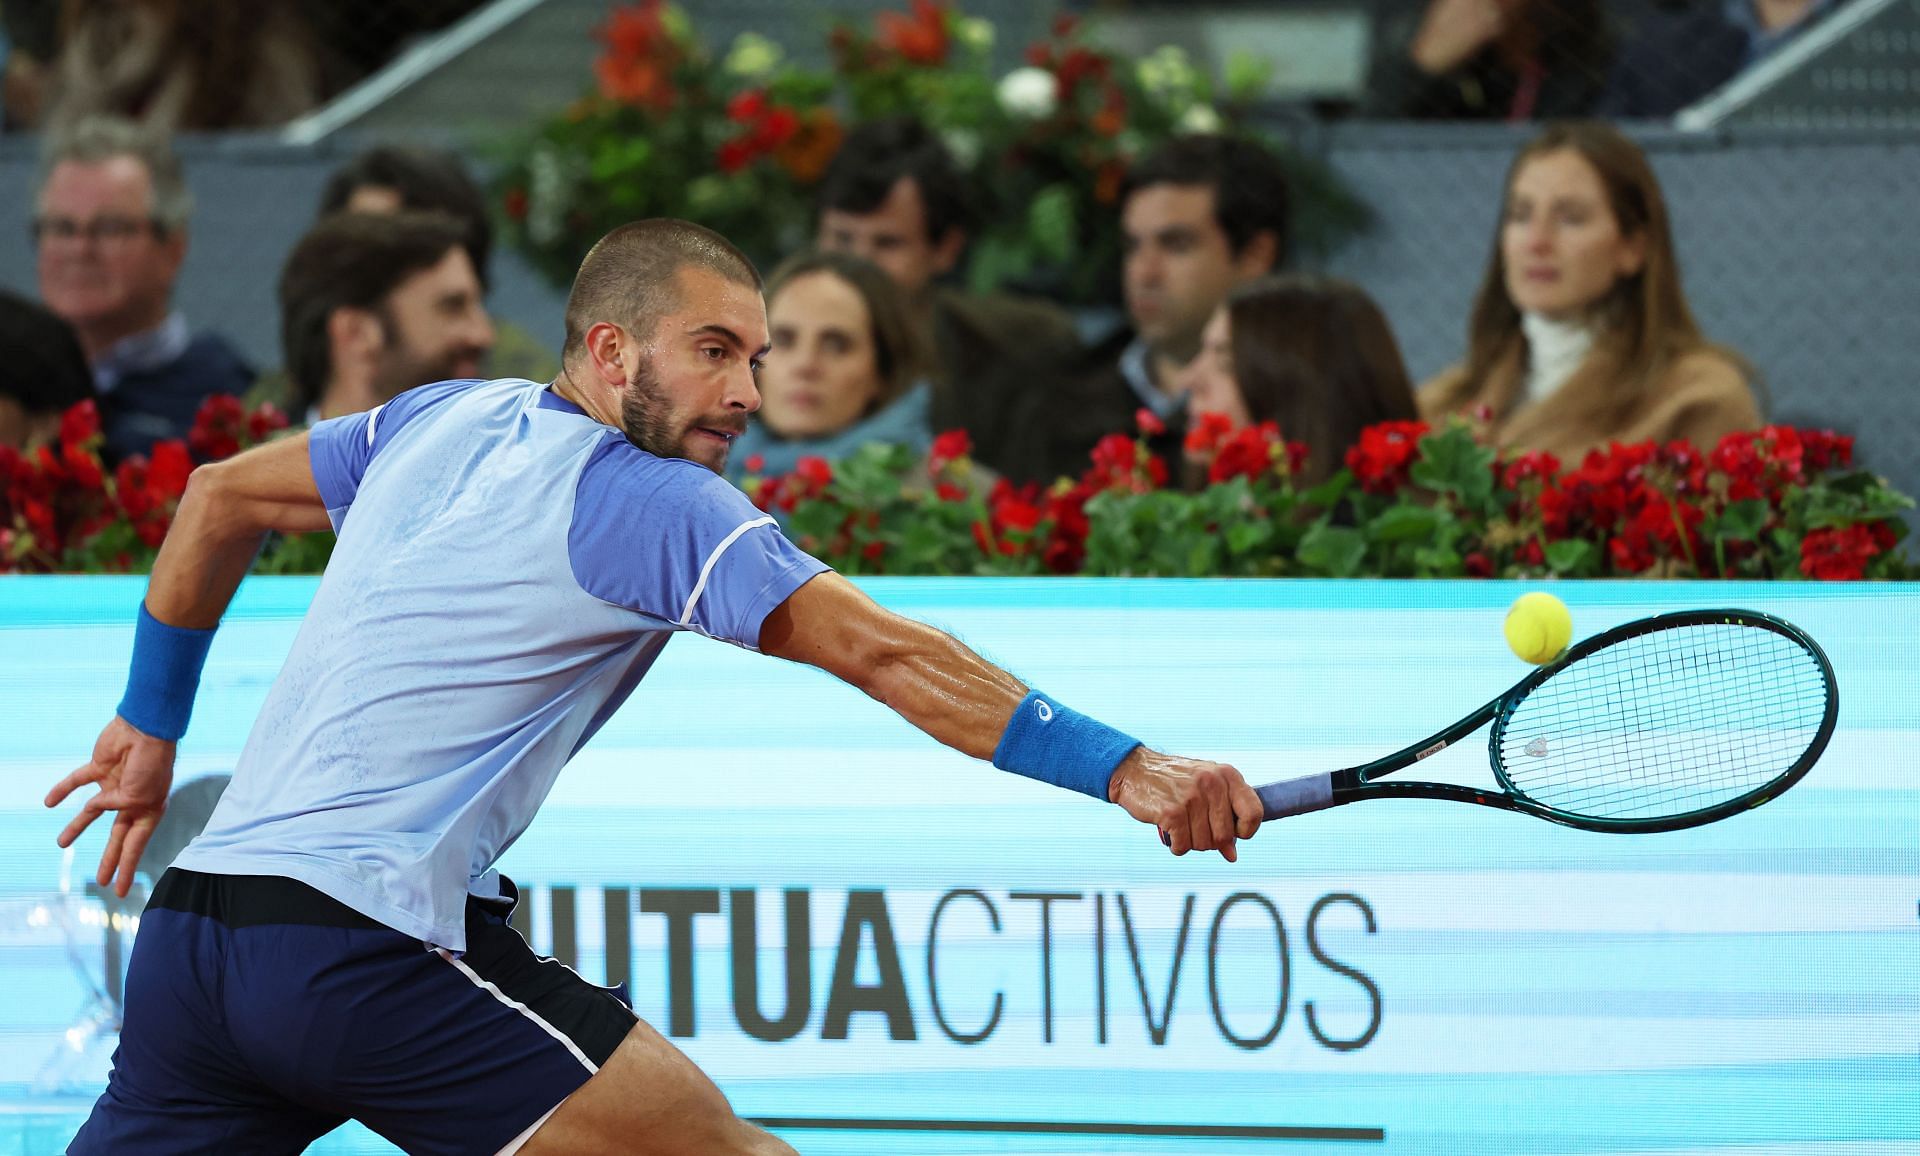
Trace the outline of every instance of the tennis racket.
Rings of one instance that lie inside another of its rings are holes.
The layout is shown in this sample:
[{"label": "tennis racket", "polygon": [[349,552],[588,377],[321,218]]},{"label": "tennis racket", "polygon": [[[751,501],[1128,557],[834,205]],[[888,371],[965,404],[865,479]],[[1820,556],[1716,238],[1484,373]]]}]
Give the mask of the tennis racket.
[{"label": "tennis racket", "polygon": [[[1257,787],[1269,820],[1375,798],[1442,799],[1516,811],[1584,830],[1625,833],[1678,830],[1722,819],[1774,799],[1805,775],[1826,748],[1837,720],[1838,694],[1834,672],[1820,647],[1797,627],[1765,613],[1728,609],[1675,612],[1630,622],[1586,639],[1453,726],[1372,763]],[[1457,743],[1490,722],[1489,756],[1497,791],[1435,782],[1381,781]]]}]

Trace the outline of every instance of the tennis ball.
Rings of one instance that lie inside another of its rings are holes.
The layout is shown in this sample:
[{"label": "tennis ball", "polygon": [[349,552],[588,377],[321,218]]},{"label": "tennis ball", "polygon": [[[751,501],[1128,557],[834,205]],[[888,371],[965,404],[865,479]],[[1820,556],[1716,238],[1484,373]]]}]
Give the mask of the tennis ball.
[{"label": "tennis ball", "polygon": [[1562,601],[1550,594],[1533,591],[1521,596],[1511,606],[1505,619],[1505,638],[1516,656],[1529,663],[1540,665],[1550,662],[1564,650],[1570,641],[1572,628],[1569,611]]}]

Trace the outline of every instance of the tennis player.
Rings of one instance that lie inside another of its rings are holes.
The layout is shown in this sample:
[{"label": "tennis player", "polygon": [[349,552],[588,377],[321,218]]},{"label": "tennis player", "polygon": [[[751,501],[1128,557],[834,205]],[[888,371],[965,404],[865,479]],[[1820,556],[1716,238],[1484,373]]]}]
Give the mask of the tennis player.
[{"label": "tennis player", "polygon": [[[124,1026],[109,1081],[71,1153],[295,1152],[351,1117],[413,1153],[770,1153],[792,1149],[736,1117],[716,1085],[615,995],[532,951],[506,921],[518,894],[492,865],[528,825],[563,766],[629,696],[675,631],[690,631],[824,669],[857,686],[942,742],[1000,767],[1109,800],[1169,835],[1173,851],[1218,850],[1229,859],[1259,825],[1260,802],[1233,767],[1160,754],[1026,686],[939,631],[888,612],[793,544],[717,472],[759,401],[753,374],[770,347],[759,275],[717,234],[681,221],[628,224],[605,237],[584,260],[567,306],[563,372],[550,386],[512,380],[435,383],[196,472],[156,563],[138,621],[128,691],[86,764],[52,788],[49,806],[88,782],[100,788],[58,838],[65,847],[105,811],[116,812],[97,878],[123,894],[166,801],[173,762],[213,632],[267,531],[338,530],[334,558],[208,826],[156,884],[130,961]],[[715,727],[752,725],[738,703],[714,703]]]}]

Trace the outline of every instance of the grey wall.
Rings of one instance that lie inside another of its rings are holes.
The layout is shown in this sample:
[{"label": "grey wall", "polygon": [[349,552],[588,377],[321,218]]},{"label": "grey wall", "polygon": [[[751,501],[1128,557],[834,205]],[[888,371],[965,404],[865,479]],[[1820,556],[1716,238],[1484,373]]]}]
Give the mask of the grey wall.
[{"label": "grey wall", "polygon": [[[1912,212],[1920,182],[1920,135],[1802,134],[1743,129],[1736,136],[1693,137],[1661,132],[1642,136],[1670,198],[1686,286],[1705,330],[1749,357],[1765,375],[1774,419],[1835,427],[1859,435],[1862,458],[1912,493],[1920,493],[1920,411],[1913,386],[1920,375],[1920,228]],[[1318,146],[1379,216],[1375,229],[1331,260],[1331,270],[1372,290],[1392,318],[1415,377],[1426,378],[1461,355],[1467,310],[1488,254],[1504,170],[1521,134],[1506,127],[1355,125],[1325,133]],[[217,138],[182,143],[199,208],[179,298],[195,323],[228,332],[262,367],[278,364],[273,287],[280,260],[310,220],[325,173],[349,150],[346,144],[291,151],[257,139]],[[36,159],[31,141],[0,140],[0,283],[32,292],[33,270],[27,231]],[[541,340],[558,345],[562,299],[504,248],[495,257],[493,309]]]}]

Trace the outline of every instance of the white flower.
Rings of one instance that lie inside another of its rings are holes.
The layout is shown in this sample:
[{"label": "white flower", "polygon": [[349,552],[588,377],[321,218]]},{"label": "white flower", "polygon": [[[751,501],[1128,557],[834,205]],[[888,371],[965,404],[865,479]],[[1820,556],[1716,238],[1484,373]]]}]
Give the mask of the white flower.
[{"label": "white flower", "polygon": [[965,169],[971,169],[977,164],[983,149],[983,142],[979,132],[968,129],[955,128],[943,130],[941,134],[942,142],[958,165]]},{"label": "white flower", "polygon": [[1038,120],[1052,114],[1057,105],[1057,81],[1053,74],[1044,69],[1029,66],[1014,70],[1001,80],[997,89],[997,96],[1002,108],[1011,114]]},{"label": "white flower", "polygon": [[1222,119],[1214,108],[1205,104],[1195,104],[1187,109],[1181,116],[1177,124],[1177,131],[1188,134],[1210,134],[1220,132],[1223,126]]},{"label": "white flower", "polygon": [[981,18],[965,18],[958,21],[957,36],[960,41],[973,51],[984,54],[991,51],[995,38],[995,28],[988,20]]},{"label": "white flower", "polygon": [[783,57],[783,50],[779,44],[762,35],[750,31],[741,33],[734,41],[724,62],[724,69],[733,75],[745,78],[757,78],[770,74]]}]

